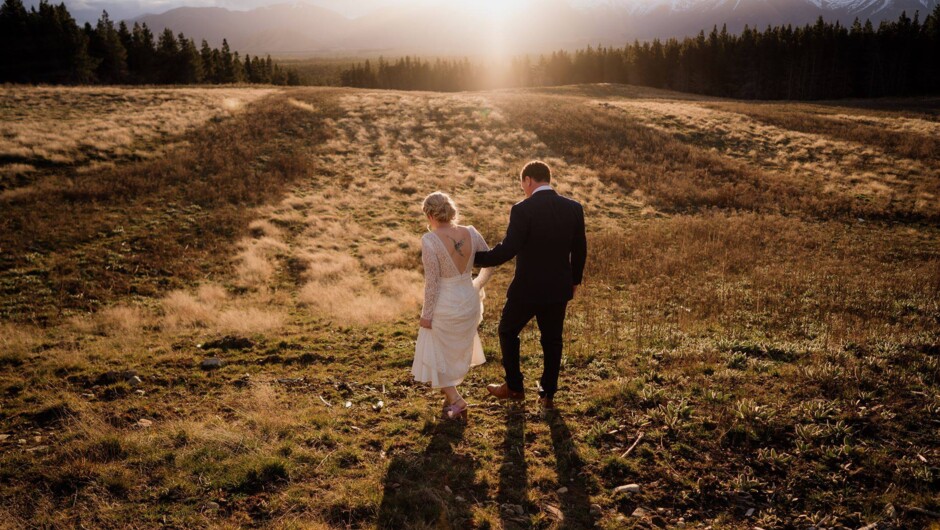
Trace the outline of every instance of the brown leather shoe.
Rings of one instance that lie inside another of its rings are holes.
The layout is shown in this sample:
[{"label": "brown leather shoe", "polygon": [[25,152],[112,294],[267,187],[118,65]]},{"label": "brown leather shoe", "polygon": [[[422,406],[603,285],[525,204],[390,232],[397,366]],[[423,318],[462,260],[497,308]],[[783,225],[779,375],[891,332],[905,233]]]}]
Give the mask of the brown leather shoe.
[{"label": "brown leather shoe", "polygon": [[553,398],[545,397],[539,397],[538,402],[541,409],[546,410],[554,410]]},{"label": "brown leather shoe", "polygon": [[490,394],[499,399],[509,399],[518,401],[520,400],[524,400],[524,391],[516,391],[509,389],[506,383],[500,385],[494,384],[487,385],[487,389]]}]

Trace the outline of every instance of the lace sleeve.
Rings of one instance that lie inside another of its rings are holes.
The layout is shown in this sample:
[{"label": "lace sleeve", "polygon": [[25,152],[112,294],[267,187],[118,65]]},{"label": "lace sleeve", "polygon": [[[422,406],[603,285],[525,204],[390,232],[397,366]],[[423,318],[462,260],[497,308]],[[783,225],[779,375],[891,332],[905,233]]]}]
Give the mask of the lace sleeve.
[{"label": "lace sleeve", "polygon": [[422,240],[422,260],[424,267],[425,282],[424,297],[424,303],[421,315],[421,318],[431,320],[438,297],[440,289],[440,264],[434,250],[425,236]]},{"label": "lace sleeve", "polygon": [[[491,278],[494,270],[491,266],[487,268],[482,268],[477,277],[473,279],[473,286],[478,290],[482,289]],[[489,247],[481,234],[474,227],[470,227],[471,239],[472,239],[475,251],[485,251],[489,250]]]}]

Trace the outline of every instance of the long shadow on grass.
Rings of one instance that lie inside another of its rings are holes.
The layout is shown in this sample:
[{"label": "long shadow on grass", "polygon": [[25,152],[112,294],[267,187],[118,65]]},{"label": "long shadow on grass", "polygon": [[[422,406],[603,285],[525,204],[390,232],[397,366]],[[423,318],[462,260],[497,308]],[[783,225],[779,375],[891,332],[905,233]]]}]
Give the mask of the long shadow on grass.
[{"label": "long shadow on grass", "polygon": [[[477,464],[471,455],[456,451],[463,439],[465,428],[463,423],[440,420],[425,426],[424,434],[430,434],[431,438],[425,450],[420,453],[406,453],[396,456],[389,465],[384,482],[384,491],[378,517],[378,528],[397,529],[417,527],[466,528],[472,526],[472,515],[470,508],[472,501],[485,496],[482,486],[476,479]],[[449,487],[452,493],[446,491],[445,486]]]},{"label": "long shadow on grass", "polygon": [[559,410],[552,410],[545,413],[545,421],[549,424],[553,450],[555,455],[558,483],[562,486],[567,487],[567,492],[559,494],[560,508],[564,516],[562,528],[573,529],[592,528],[595,523],[595,519],[590,510],[590,495],[591,485],[584,478],[581,472],[584,466],[584,462],[579,454],[572,435]]},{"label": "long shadow on grass", "polygon": [[525,512],[529,512],[528,501],[528,478],[527,465],[525,459],[525,406],[511,404],[506,407],[506,428],[503,445],[503,459],[499,473],[499,484],[497,499],[500,505],[500,512],[503,528],[507,529],[528,527],[530,520],[524,513],[519,513],[519,507]]}]

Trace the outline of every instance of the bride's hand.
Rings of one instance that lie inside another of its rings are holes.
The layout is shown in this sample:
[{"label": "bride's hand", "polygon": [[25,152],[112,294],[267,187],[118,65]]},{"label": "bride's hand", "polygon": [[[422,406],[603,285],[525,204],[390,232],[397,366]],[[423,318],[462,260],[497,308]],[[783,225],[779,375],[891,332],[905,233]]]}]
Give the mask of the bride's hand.
[{"label": "bride's hand", "polygon": [[424,328],[431,329],[432,329],[432,322],[431,320],[422,318],[421,320],[420,318],[420,326]]}]

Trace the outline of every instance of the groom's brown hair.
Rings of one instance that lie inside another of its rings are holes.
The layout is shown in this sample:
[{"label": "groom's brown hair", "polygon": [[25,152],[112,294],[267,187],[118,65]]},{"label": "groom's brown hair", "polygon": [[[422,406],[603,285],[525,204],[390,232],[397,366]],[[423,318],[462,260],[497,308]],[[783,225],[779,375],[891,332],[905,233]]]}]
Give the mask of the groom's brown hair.
[{"label": "groom's brown hair", "polygon": [[526,164],[522,170],[520,175],[520,179],[523,179],[528,176],[537,182],[549,183],[551,179],[551,172],[549,166],[543,162],[536,160],[537,161],[532,161]]}]

